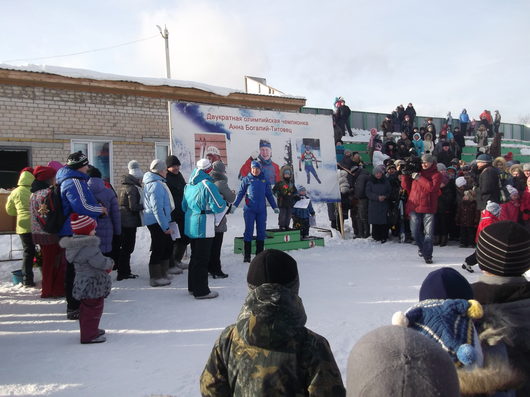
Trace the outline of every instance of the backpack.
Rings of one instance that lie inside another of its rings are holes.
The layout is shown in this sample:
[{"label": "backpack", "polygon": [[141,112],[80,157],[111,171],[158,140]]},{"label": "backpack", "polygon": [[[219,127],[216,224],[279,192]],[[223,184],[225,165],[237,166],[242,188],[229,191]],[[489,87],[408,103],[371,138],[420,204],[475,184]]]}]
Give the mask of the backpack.
[{"label": "backpack", "polygon": [[37,207],[37,213],[36,217],[38,222],[44,231],[51,234],[57,234],[63,226],[67,217],[64,215],[61,197],[60,186],[58,185],[54,185],[47,188],[45,192],[41,195],[39,195],[36,203]]}]

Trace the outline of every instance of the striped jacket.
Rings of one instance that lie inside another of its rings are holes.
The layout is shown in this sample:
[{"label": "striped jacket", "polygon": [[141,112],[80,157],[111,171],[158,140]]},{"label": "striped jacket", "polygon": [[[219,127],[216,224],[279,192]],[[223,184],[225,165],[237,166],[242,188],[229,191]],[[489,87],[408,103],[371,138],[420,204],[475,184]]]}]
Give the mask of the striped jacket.
[{"label": "striped jacket", "polygon": [[182,209],[185,214],[185,235],[191,238],[209,238],[215,236],[215,214],[223,211],[226,207],[226,202],[221,195],[217,187],[213,182],[212,178],[202,170],[196,168],[190,176],[189,181],[185,188],[182,204]]},{"label": "striped jacket", "polygon": [[72,235],[72,231],[70,222],[69,215],[74,212],[81,215],[86,215],[96,219],[102,214],[102,207],[91,192],[88,186],[88,175],[68,167],[64,167],[59,169],[56,176],[57,182],[60,186],[61,196],[64,214],[67,218],[58,236],[67,236]]}]

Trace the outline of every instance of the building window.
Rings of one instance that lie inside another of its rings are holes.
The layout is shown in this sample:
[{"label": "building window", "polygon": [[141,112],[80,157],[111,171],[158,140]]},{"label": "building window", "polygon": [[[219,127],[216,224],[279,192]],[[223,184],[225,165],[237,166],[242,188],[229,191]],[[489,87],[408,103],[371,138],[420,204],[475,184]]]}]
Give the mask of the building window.
[{"label": "building window", "polygon": [[157,159],[164,160],[164,162],[169,154],[169,143],[165,142],[156,142],[155,145],[155,158]]},{"label": "building window", "polygon": [[73,152],[81,151],[86,154],[89,160],[90,164],[99,169],[102,175],[102,178],[112,184],[113,183],[112,160],[112,142],[108,141],[89,141],[73,140],[71,145]]}]

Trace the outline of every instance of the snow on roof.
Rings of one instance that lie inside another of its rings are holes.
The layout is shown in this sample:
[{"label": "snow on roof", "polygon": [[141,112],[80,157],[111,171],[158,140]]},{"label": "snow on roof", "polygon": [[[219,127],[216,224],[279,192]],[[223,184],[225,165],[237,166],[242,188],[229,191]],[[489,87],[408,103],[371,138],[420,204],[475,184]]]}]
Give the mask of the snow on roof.
[{"label": "snow on roof", "polygon": [[[57,75],[74,78],[83,78],[97,80],[133,82],[153,86],[168,86],[186,88],[193,88],[208,92],[222,96],[227,96],[233,93],[244,93],[243,91],[235,89],[210,85],[191,81],[178,80],[163,78],[158,78],[140,77],[120,75],[105,73],[84,69],[70,68],[57,66],[28,64],[24,66],[17,66],[6,64],[0,64],[0,69],[13,70],[40,73]],[[287,95],[281,95],[284,97],[290,98],[305,99],[302,97],[298,97]]]}]

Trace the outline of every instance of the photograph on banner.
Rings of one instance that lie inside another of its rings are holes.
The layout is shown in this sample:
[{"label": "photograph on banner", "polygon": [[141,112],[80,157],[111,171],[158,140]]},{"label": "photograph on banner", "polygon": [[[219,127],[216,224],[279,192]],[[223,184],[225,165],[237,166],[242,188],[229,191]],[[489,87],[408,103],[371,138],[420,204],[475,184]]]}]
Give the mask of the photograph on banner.
[{"label": "photograph on banner", "polygon": [[293,168],[296,185],[304,185],[313,201],[335,202],[340,200],[336,169],[336,159],[331,116],[289,112],[269,111],[183,102],[171,102],[172,133],[171,138],[172,153],[181,160],[181,171],[186,179],[190,175],[198,159],[207,158],[212,161],[221,160],[225,164],[229,185],[234,191],[238,189],[242,178],[249,174],[251,161],[258,161],[266,178],[272,186],[281,179],[280,170],[282,166],[289,165]]}]

